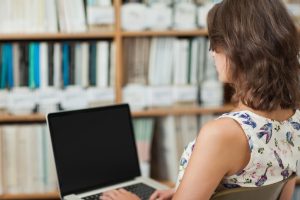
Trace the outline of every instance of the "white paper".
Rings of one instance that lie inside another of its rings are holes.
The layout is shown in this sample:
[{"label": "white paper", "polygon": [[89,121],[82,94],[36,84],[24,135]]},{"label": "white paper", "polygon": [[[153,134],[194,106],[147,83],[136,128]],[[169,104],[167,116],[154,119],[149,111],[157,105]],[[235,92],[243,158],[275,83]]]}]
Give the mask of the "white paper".
[{"label": "white paper", "polygon": [[88,6],[87,9],[87,20],[89,25],[96,25],[109,24],[113,24],[115,20],[114,16],[114,8],[111,6]]},{"label": "white paper", "polygon": [[138,110],[143,109],[146,107],[147,103],[147,97],[146,99],[147,91],[147,87],[143,85],[128,85],[124,87],[123,92],[123,102],[125,103],[129,103],[132,110]]},{"label": "white paper", "polygon": [[158,107],[171,106],[173,103],[172,97],[173,95],[172,86],[157,86],[159,87],[152,86],[148,86],[147,105],[149,105],[151,107]]},{"label": "white paper", "polygon": [[144,4],[138,3],[127,3],[129,4],[124,4],[121,9],[122,28],[125,30],[132,31],[144,30],[147,27],[146,20],[145,20],[147,16],[146,11],[147,13],[147,8]]},{"label": "white paper", "polygon": [[197,100],[197,86],[195,85],[188,85],[184,86],[173,86],[173,101],[178,102],[196,102]]},{"label": "white paper", "polygon": [[71,87],[69,87],[62,91],[61,96],[61,104],[62,108],[68,110],[75,109],[79,109],[86,108],[88,105],[88,101],[87,99],[85,89],[84,91],[81,87],[73,86]]}]

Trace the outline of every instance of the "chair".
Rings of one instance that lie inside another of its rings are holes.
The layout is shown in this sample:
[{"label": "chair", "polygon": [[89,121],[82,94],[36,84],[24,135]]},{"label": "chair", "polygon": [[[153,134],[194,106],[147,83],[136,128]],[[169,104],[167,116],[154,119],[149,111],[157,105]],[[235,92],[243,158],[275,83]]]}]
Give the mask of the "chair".
[{"label": "chair", "polygon": [[216,193],[212,196],[211,200],[275,200],[279,199],[282,190],[285,184],[290,180],[295,177],[297,176],[295,175],[291,175],[290,177],[280,182],[269,185],[258,187],[246,187],[231,189],[224,190]]}]

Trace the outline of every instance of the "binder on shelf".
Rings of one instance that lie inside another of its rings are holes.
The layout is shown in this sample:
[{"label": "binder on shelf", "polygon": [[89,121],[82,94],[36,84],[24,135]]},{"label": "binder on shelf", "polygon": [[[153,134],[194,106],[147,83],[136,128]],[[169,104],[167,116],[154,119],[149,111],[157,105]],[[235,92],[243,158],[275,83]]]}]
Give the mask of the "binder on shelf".
[{"label": "binder on shelf", "polygon": [[44,177],[45,191],[50,192],[58,191],[57,190],[57,183],[56,176],[57,178],[56,171],[54,161],[53,153],[51,143],[50,134],[47,126],[42,126],[43,138],[43,143],[42,148],[43,146],[43,151],[44,173]]},{"label": "binder on shelf", "polygon": [[48,56],[48,44],[44,42],[43,41],[40,45],[39,52],[40,57],[39,62],[39,72],[41,72],[37,75],[40,77],[40,88],[45,88],[49,87],[49,74],[48,74],[50,70],[48,63],[49,63]]},{"label": "binder on shelf", "polygon": [[180,3],[176,3],[174,7],[174,28],[178,29],[179,30],[191,30],[196,29],[196,6],[193,2],[178,2]]},{"label": "binder on shelf", "polygon": [[89,55],[89,44],[87,42],[83,42],[81,46],[82,55],[81,64],[82,71],[81,76],[81,86],[84,88],[89,86],[89,68],[90,65],[89,64],[91,55]]},{"label": "binder on shelf", "polygon": [[40,87],[40,44],[38,43],[34,43],[34,55],[33,59],[34,65],[34,77],[35,87],[38,88]]},{"label": "binder on shelf", "polygon": [[34,63],[35,57],[35,47],[34,43],[30,43],[29,46],[29,84],[28,82],[29,87],[33,89],[34,88],[36,87],[35,73],[34,69],[35,71],[35,61]]},{"label": "binder on shelf", "polygon": [[96,70],[97,66],[95,65],[97,65],[96,60],[97,51],[97,47],[95,42],[91,42],[93,43],[90,43],[89,50],[89,56],[90,54],[89,61],[89,85],[92,86],[96,86]]},{"label": "binder on shelf", "polygon": [[146,99],[147,93],[147,87],[143,85],[133,84],[128,84],[130,85],[126,85],[123,89],[123,102],[129,103],[131,108],[131,110],[140,110],[144,109],[147,105],[147,97]]},{"label": "binder on shelf", "polygon": [[150,172],[151,152],[151,147],[154,129],[154,119],[148,118],[144,118],[142,119],[134,119],[133,122],[133,126],[134,130],[137,149],[139,161],[141,168],[142,176],[150,177]]},{"label": "binder on shelf", "polygon": [[173,102],[173,97],[172,86],[148,86],[147,90],[148,95],[147,96],[147,105],[151,107],[167,107],[172,106]]},{"label": "binder on shelf", "polygon": [[139,31],[143,30],[147,28],[146,18],[147,14],[146,15],[147,9],[147,8],[144,4],[140,3],[127,3],[123,5],[122,4],[121,13],[121,20],[122,28],[127,31]]},{"label": "binder on shelf", "polygon": [[114,89],[111,87],[101,88],[95,87],[91,87],[86,89],[86,94],[89,108],[90,107],[101,106],[106,105],[113,104],[115,100],[115,96]]},{"label": "binder on shelf", "polygon": [[61,93],[61,105],[63,109],[68,110],[76,109],[80,109],[88,107],[88,100],[85,91],[79,86],[67,86]]},{"label": "binder on shelf", "polygon": [[40,113],[46,114],[52,112],[54,112],[58,110],[58,105],[60,102],[60,90],[57,89],[53,87],[50,87],[46,88],[41,88],[35,91],[35,95],[37,99],[38,111]]},{"label": "binder on shelf", "polygon": [[62,48],[60,43],[54,43],[54,55],[53,53],[54,70],[53,74],[54,80],[54,87],[57,88],[61,88],[62,86],[62,61],[61,48]]},{"label": "binder on shelf", "polygon": [[106,0],[98,1],[88,0],[90,1],[87,1],[86,9],[87,17],[87,22],[89,31],[103,31],[112,30],[113,24],[115,23],[115,19],[114,8],[111,1],[110,0]]},{"label": "binder on shelf", "polygon": [[21,53],[20,49],[20,45],[18,43],[14,43],[12,44],[13,46],[13,59],[12,57],[13,63],[13,79],[14,81],[13,86],[17,87],[21,86],[20,81],[21,83],[20,62],[20,55],[21,57],[20,53]]},{"label": "binder on shelf", "polygon": [[74,42],[70,42],[69,45],[69,72],[68,70],[69,76],[69,84],[71,85],[75,85],[75,74],[77,73],[75,67],[75,44]]},{"label": "binder on shelf", "polygon": [[[24,42],[20,43],[20,87],[30,86],[29,85],[29,76],[30,72],[29,57],[30,52],[28,43],[25,42],[23,43]],[[17,78],[16,76],[15,79]]]},{"label": "binder on shelf", "polygon": [[47,55],[46,58],[47,62],[46,65],[47,65],[46,69],[46,73],[48,76],[47,81],[48,79],[48,85],[53,87],[54,85],[54,44],[53,42],[49,42],[47,45],[47,47],[48,47],[46,51],[47,51]]},{"label": "binder on shelf", "polygon": [[183,103],[196,104],[198,95],[198,90],[197,85],[187,85],[183,86],[173,86],[173,92],[172,90],[173,96],[173,102],[176,103]]},{"label": "binder on shelf", "polygon": [[7,73],[8,69],[7,60],[7,46],[5,45],[3,45],[1,49],[2,54],[1,59],[2,63],[1,70],[1,86],[0,84],[1,89],[6,88],[7,82]]},{"label": "binder on shelf", "polygon": [[57,16],[56,1],[54,0],[46,0],[46,5],[45,14],[47,21],[45,24],[46,29],[47,27],[47,32],[53,33],[57,33],[58,31],[58,21]]},{"label": "binder on shelf", "polygon": [[52,192],[56,191],[56,179],[54,165],[52,155],[52,150],[50,153],[50,143],[49,136],[46,135],[46,125],[2,125],[0,128],[0,143],[2,138],[1,148],[2,152],[2,160],[0,178],[2,175],[4,182],[0,182],[0,188],[3,194],[28,194]]},{"label": "binder on shelf", "polygon": [[8,103],[8,97],[10,94],[10,92],[9,91],[5,89],[1,89],[0,92],[0,112],[4,113],[6,110]]},{"label": "binder on shelf", "polygon": [[101,88],[104,87],[108,87],[109,85],[109,52],[109,42],[105,41],[99,41],[101,42],[97,42],[96,47],[97,48],[96,53],[97,54],[96,59],[96,71],[95,69],[96,75],[96,85]]},{"label": "binder on shelf", "polygon": [[166,30],[172,27],[173,23],[172,14],[172,8],[164,3],[158,2],[156,3],[152,3],[148,8],[147,16],[146,19],[147,27],[152,30]]},{"label": "binder on shelf", "polygon": [[62,51],[62,59],[63,75],[63,86],[66,87],[70,85],[69,68],[70,67],[69,64],[69,45],[66,43],[64,43],[62,47],[63,48]]},{"label": "binder on shelf", "polygon": [[58,11],[59,25],[61,32],[65,32],[69,33],[76,32],[84,32],[87,30],[85,17],[84,10],[83,0],[59,0],[61,1],[57,1],[58,5]]},{"label": "binder on shelf", "polygon": [[30,89],[26,87],[21,87],[23,88],[13,88],[9,93],[7,101],[7,111],[12,114],[31,114],[36,104],[36,99],[34,93]]},{"label": "binder on shelf", "polygon": [[13,70],[14,66],[13,65],[13,49],[12,44],[8,44],[7,47],[7,54],[6,61],[8,73],[8,88],[10,88],[14,87],[14,78],[13,74],[14,76]]},{"label": "binder on shelf", "polygon": [[17,172],[18,168],[17,157],[18,154],[17,149],[17,145],[18,145],[16,140],[18,132],[17,133],[17,128],[13,126],[6,126],[2,127],[3,134],[2,132],[3,141],[3,171],[5,176],[3,177],[4,179],[4,192],[6,193],[10,193],[14,194],[18,193],[18,181]]}]

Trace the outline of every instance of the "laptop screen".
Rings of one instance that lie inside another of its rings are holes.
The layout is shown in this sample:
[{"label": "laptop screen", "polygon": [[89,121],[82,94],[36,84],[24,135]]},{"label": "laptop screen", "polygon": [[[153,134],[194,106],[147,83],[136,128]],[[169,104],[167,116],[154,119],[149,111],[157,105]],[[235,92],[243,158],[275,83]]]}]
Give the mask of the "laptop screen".
[{"label": "laptop screen", "polygon": [[54,113],[49,114],[47,119],[51,137],[60,190],[62,196],[70,194],[76,194],[80,192],[102,187],[123,181],[129,180],[135,177],[140,176],[140,172],[132,125],[131,117],[129,107],[127,104],[104,107]]}]

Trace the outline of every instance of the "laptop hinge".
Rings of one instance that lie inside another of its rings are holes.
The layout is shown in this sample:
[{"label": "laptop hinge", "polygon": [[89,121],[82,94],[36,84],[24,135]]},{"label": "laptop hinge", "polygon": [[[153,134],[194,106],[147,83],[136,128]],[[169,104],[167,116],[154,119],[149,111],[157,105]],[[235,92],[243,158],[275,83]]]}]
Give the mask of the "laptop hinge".
[{"label": "laptop hinge", "polygon": [[63,198],[65,200],[81,200],[81,198],[80,198],[74,194],[70,194],[72,195],[68,195]]}]

